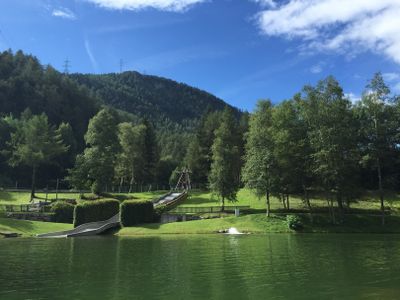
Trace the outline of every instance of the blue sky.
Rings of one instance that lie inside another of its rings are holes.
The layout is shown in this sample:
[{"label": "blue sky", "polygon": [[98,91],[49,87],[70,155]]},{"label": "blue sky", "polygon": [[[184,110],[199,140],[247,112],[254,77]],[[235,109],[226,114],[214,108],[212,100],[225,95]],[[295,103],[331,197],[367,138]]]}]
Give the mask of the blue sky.
[{"label": "blue sky", "polygon": [[340,82],[348,96],[354,100],[360,96],[368,80],[377,71],[381,71],[394,92],[400,93],[400,0],[287,0],[283,1],[263,0],[71,0],[67,1],[47,0],[1,0],[0,5],[0,50],[11,49],[16,50],[21,49],[38,57],[43,64],[50,64],[62,71],[64,60],[70,59],[70,72],[98,73],[119,72],[121,58],[124,71],[135,70],[143,73],[167,77],[206,90],[240,108],[251,111],[258,99],[269,98],[275,102],[289,98],[306,84],[312,84],[329,75],[335,76]]}]

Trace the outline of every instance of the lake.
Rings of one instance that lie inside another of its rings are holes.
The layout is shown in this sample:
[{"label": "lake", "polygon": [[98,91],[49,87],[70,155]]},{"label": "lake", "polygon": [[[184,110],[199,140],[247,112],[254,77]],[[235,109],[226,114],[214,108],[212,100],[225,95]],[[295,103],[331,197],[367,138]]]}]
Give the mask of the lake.
[{"label": "lake", "polygon": [[237,236],[217,235],[175,236],[124,238],[106,236],[69,239],[0,239],[0,299],[152,299],[400,299],[400,235],[316,234],[274,234]]}]

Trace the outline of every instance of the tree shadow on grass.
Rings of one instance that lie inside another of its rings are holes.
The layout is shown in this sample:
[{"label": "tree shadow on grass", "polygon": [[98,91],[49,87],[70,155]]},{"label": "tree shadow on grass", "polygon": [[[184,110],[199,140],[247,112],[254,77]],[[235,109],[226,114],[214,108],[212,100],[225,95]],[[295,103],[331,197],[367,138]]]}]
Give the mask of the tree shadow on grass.
[{"label": "tree shadow on grass", "polygon": [[19,197],[17,195],[19,194],[13,193],[2,191],[0,191],[0,201],[7,201],[14,202],[18,201]]}]

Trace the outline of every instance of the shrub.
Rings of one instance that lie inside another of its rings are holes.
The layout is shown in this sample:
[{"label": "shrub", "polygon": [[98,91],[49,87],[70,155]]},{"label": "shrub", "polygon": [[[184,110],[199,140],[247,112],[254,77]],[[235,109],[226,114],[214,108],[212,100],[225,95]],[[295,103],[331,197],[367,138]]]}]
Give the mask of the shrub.
[{"label": "shrub", "polygon": [[51,204],[51,210],[50,210],[53,214],[52,220],[55,222],[64,223],[73,223],[74,207],[74,205],[65,201],[55,201],[55,202]]},{"label": "shrub", "polygon": [[90,201],[86,201],[75,206],[74,213],[74,225],[75,227],[85,223],[92,222],[101,221],[106,220],[117,214],[119,211],[119,201],[112,199],[103,199],[105,200]]},{"label": "shrub", "polygon": [[303,226],[303,225],[300,218],[298,216],[294,215],[287,215],[286,217],[286,221],[288,225],[289,228],[294,230],[298,230],[304,227]]},{"label": "shrub", "polygon": [[160,204],[162,205],[158,205],[155,209],[154,207],[154,219],[153,217],[154,222],[159,222],[161,220],[161,216],[166,210],[167,212],[167,206],[164,204]]},{"label": "shrub", "polygon": [[149,223],[153,222],[154,218],[154,211],[153,202],[146,200],[130,200],[124,201],[121,205],[121,224],[124,226],[131,226],[142,223]]}]

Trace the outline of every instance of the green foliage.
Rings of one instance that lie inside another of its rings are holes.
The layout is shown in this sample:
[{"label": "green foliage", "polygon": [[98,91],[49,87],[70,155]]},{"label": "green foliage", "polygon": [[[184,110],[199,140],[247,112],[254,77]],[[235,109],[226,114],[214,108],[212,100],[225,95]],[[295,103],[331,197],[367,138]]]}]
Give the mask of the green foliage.
[{"label": "green foliage", "polygon": [[119,212],[120,202],[116,200],[112,199],[103,199],[105,200],[88,201],[82,202],[75,206],[74,213],[74,225],[75,227],[85,223],[101,221],[107,220],[115,215]]},{"label": "green foliage", "polygon": [[152,223],[154,220],[155,214],[154,216],[154,211],[153,202],[146,200],[126,200],[121,205],[121,224],[124,226],[132,226],[137,224],[146,223]]},{"label": "green foliage", "polygon": [[168,211],[168,207],[166,205],[162,204],[160,205],[158,205],[154,210],[154,222],[159,222],[161,219],[161,215],[167,211]]},{"label": "green foliage", "polygon": [[240,167],[239,163],[240,159],[237,138],[238,131],[237,130],[237,123],[232,112],[229,108],[226,108],[223,113],[220,127],[215,131],[215,139],[212,148],[212,162],[209,177],[210,188],[214,194],[221,198],[224,206],[224,200],[235,201],[240,182],[239,181]]},{"label": "green foliage", "polygon": [[255,113],[251,116],[249,124],[249,131],[247,139],[245,159],[245,163],[242,174],[243,181],[245,182],[246,187],[254,191],[257,196],[261,197],[271,190],[272,184],[271,176],[273,169],[273,144],[271,135],[269,132],[272,125],[272,105],[270,101],[258,101]]},{"label": "green foliage", "polygon": [[88,130],[85,136],[85,140],[88,145],[84,152],[83,156],[78,159],[76,163],[75,168],[70,171],[70,175],[71,183],[75,183],[76,187],[90,184],[92,191],[97,194],[103,192],[107,187],[111,187],[114,176],[114,167],[120,147],[117,134],[118,130],[118,115],[113,109],[105,108],[100,111],[97,115],[90,120]]},{"label": "green foliage", "polygon": [[60,200],[55,202],[51,204],[51,212],[55,214],[53,216],[53,220],[54,222],[63,223],[73,223],[74,207],[74,205],[65,201]]},{"label": "green foliage", "polygon": [[286,218],[286,222],[289,228],[290,229],[294,230],[298,230],[303,228],[303,225],[300,217],[296,215],[287,215]]},{"label": "green foliage", "polygon": [[34,196],[35,190],[36,171],[38,167],[44,164],[48,164],[52,162],[54,158],[68,150],[68,146],[64,145],[61,135],[57,129],[49,124],[47,116],[45,114],[37,115],[31,115],[31,111],[27,110],[22,114],[21,119],[9,120],[13,127],[13,130],[9,144],[9,151],[10,155],[9,162],[11,166],[25,165],[32,168],[32,177],[31,200]]},{"label": "green foliage", "polygon": [[132,189],[132,185],[136,183],[143,183],[143,175],[145,151],[145,133],[146,129],[145,125],[138,125],[136,126],[131,123],[125,122],[119,124],[119,132],[118,136],[121,147],[121,151],[118,156],[116,170],[116,175],[120,180],[120,184],[123,185],[125,180],[130,183],[129,193]]}]

